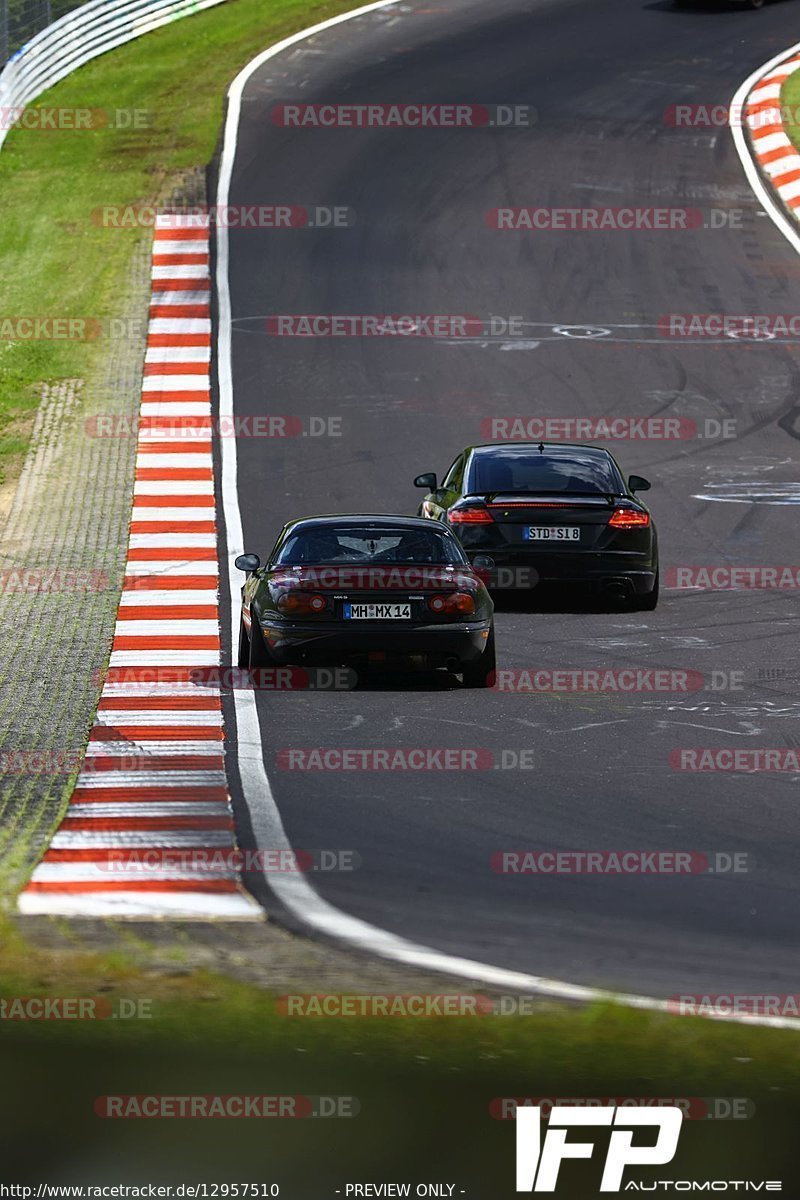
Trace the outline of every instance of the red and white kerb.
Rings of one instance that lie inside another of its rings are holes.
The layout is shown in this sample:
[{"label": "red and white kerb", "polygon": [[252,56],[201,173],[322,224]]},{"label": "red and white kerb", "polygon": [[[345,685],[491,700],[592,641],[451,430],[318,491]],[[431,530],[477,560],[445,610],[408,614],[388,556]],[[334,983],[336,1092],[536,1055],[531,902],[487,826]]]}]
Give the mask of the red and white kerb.
[{"label": "red and white kerb", "polygon": [[[190,683],[191,669],[220,666],[217,536],[212,459],[210,384],[211,329],[208,226],[195,217],[161,215],[156,222],[150,311],[127,567],[108,670],[82,769],[64,819],[18,902],[22,913],[208,918],[260,918],[261,910],[242,889],[235,869],[204,868],[216,850],[233,858],[234,828],[224,768],[222,711],[219,688]],[[131,864],[120,865],[120,851],[130,851]]]}]

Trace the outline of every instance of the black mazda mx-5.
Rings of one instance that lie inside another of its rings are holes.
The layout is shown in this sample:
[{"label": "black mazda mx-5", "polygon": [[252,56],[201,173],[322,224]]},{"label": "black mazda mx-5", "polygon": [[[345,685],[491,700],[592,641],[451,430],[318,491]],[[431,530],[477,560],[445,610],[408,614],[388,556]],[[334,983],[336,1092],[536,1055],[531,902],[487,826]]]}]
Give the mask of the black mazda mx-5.
[{"label": "black mazda mx-5", "polygon": [[378,667],[408,664],[433,668],[444,667],[461,676],[466,687],[489,687],[494,681],[495,662],[493,604],[486,588],[451,530],[411,516],[322,516],[291,522],[284,527],[264,567],[255,553],[238,556],[235,566],[248,574],[243,588],[238,666],[260,668],[282,663],[325,665],[357,663]]},{"label": "black mazda mx-5", "polygon": [[418,515],[441,522],[456,532],[470,560],[489,556],[497,569],[512,568],[511,579],[593,584],[617,599],[644,611],[657,608],[659,583],[657,534],[648,509],[634,494],[651,488],[648,480],[633,474],[626,482],[614,458],[606,449],[566,443],[496,443],[468,448],[457,457],[440,484],[433,472],[416,477],[414,484],[427,490]]}]

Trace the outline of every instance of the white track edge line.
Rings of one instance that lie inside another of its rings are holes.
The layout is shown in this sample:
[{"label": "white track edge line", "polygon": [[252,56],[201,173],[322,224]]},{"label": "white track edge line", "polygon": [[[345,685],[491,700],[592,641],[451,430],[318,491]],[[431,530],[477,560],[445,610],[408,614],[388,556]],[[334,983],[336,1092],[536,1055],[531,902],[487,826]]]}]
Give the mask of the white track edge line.
[{"label": "white track edge line", "polygon": [[[585,1002],[610,1001],[632,1008],[671,1013],[667,1000],[601,989],[519,972],[440,952],[398,936],[343,912],[323,899],[302,876],[281,878],[263,875],[268,886],[289,912],[310,928],[370,954],[418,968],[456,976],[499,988],[514,988],[559,999]],[[292,849],[265,768],[254,693],[235,691],[233,700],[238,738],[238,766],[244,795],[258,846]],[[381,0],[322,22],[282,40],[255,57],[235,78],[229,90],[217,192],[217,205],[228,205],[237,144],[243,91],[250,77],[267,61],[301,41],[351,19],[394,5],[398,0]],[[237,644],[241,575],[234,566],[234,558],[243,551],[243,527],[238,495],[236,447],[231,439],[221,439],[221,496],[226,529],[232,646]],[[219,321],[217,350],[220,417],[233,417],[229,240],[224,222],[217,227],[216,285]],[[800,1020],[739,1013],[731,1017],[714,1016],[710,1019],[799,1030]],[[762,74],[800,48],[800,44],[773,59],[743,84],[747,92]],[[764,203],[771,203],[757,176],[750,181]],[[785,234],[800,253],[800,238],[786,223]]]}]

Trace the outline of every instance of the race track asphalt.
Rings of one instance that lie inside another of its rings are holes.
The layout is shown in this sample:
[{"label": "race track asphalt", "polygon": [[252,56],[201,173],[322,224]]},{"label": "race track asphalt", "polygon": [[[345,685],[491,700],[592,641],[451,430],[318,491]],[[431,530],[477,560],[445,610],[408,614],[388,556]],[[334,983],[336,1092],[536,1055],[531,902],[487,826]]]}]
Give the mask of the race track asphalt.
[{"label": "race track asphalt", "polygon": [[[339,229],[231,229],[230,234],[234,404],[237,419],[276,414],[299,418],[308,436],[238,438],[239,492],[246,547],[265,556],[284,520],[325,511],[416,511],[415,473],[446,470],[459,448],[486,439],[481,423],[490,417],[681,417],[712,433],[727,419],[729,436],[607,443],[624,467],[654,481],[647,499],[658,523],[663,568],[800,564],[797,514],[798,480],[798,341],[665,338],[658,321],[671,313],[791,314],[800,291],[800,261],[752,197],[727,127],[672,127],[664,114],[672,104],[726,105],[749,72],[800,37],[800,4],[781,0],[756,13],[725,3],[679,8],[664,0],[418,0],[340,25],[264,64],[246,85],[230,203],[340,205],[355,210],[355,224]],[[449,677],[377,680],[348,693],[258,694],[265,763],[284,823],[296,848],[353,848],[362,857],[360,870],[314,877],[320,893],[343,911],[438,950],[537,974],[664,997],[677,993],[795,991],[798,974],[797,774],[676,772],[669,755],[679,747],[792,748],[798,741],[798,595],[791,589],[688,590],[672,587],[653,614],[616,611],[556,596],[499,604],[497,638],[500,668],[669,668],[703,673],[704,688],[689,694],[526,694],[465,691]],[[295,102],[533,105],[537,118],[531,127],[442,129],[290,129],[274,123],[274,105]],[[532,749],[534,769],[449,773],[304,772],[279,769],[277,754],[288,747],[420,747]],[[520,850],[675,850],[745,854],[747,872],[685,875],[503,875],[489,866],[494,852]],[[266,331],[270,315],[465,313],[522,320],[523,335],[465,339],[276,337]],[[498,206],[688,208],[702,212],[699,226],[673,230],[501,232],[486,225],[485,213]],[[238,797],[241,837],[247,845],[250,828]],[[263,886],[257,893],[269,910],[281,908]]]}]

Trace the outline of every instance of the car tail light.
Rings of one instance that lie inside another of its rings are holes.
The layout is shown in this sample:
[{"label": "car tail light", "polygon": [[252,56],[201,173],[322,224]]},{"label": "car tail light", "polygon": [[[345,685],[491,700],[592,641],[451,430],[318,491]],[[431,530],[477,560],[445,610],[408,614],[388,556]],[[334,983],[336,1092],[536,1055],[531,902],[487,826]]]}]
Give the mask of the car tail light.
[{"label": "car tail light", "polygon": [[608,523],[609,527],[617,529],[623,529],[646,528],[650,526],[650,513],[641,510],[618,507],[613,512]]},{"label": "car tail light", "polygon": [[467,507],[463,508],[455,508],[449,511],[448,518],[450,523],[459,524],[485,524],[494,523],[494,519],[491,514],[486,508],[476,507]]},{"label": "car tail light", "polygon": [[461,592],[446,594],[437,594],[428,598],[428,607],[437,614],[455,614],[470,615],[475,612],[475,599],[471,594]]},{"label": "car tail light", "polygon": [[472,615],[475,611],[475,600],[473,596],[467,593],[455,593],[450,599],[449,610],[466,615]]},{"label": "car tail light", "polygon": [[277,597],[276,604],[277,610],[286,615],[318,615],[325,612],[327,605],[326,599],[323,595],[315,593],[311,594],[299,591],[283,592]]}]

